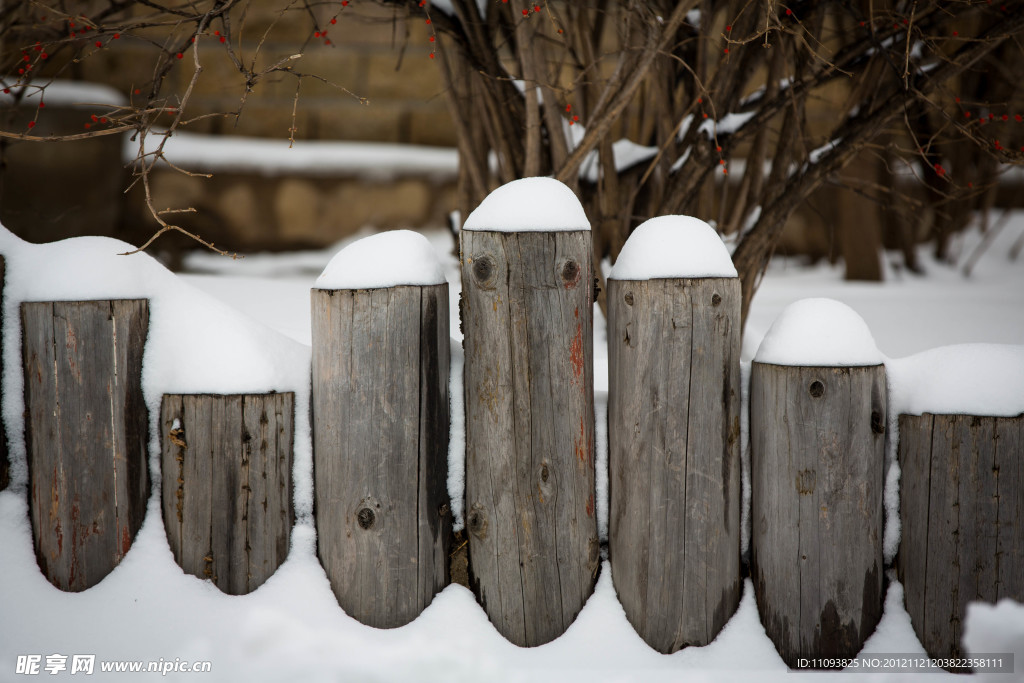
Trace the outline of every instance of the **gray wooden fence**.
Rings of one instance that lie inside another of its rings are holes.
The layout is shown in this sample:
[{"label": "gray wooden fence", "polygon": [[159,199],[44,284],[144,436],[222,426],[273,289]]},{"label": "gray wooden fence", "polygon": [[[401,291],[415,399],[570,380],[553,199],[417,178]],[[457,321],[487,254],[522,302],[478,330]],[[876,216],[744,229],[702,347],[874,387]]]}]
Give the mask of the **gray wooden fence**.
[{"label": "gray wooden fence", "polygon": [[162,402],[160,427],[163,514],[169,545],[177,563],[188,573],[208,579],[228,594],[247,594],[262,584],[287,557],[293,517],[291,472],[293,443],[294,394],[288,393],[251,395],[164,395]]},{"label": "gray wooden fence", "polygon": [[[467,464],[466,507],[473,589],[498,630],[518,645],[534,645],[556,638],[572,622],[593,588],[599,560],[595,514],[589,233],[463,233]],[[741,568],[737,556],[735,297],[730,283],[713,281],[610,284],[611,559],[614,579],[628,617],[647,641],[662,652],[710,640],[733,611]],[[343,608],[367,623],[391,627],[412,620],[446,582],[451,519],[445,489],[448,424],[447,286],[351,291],[314,291],[313,434],[318,552]],[[879,620],[884,589],[881,549],[886,393],[883,366],[824,368],[754,364],[751,378],[752,572],[761,619],[784,659],[854,655]],[[39,566],[50,582],[65,590],[84,590],[104,578],[128,551],[146,509],[148,420],[139,382],[148,321],[145,300],[22,303],[29,511]],[[1024,598],[1024,417],[926,416],[900,416],[902,545],[896,562],[913,625],[930,655],[956,656],[967,602]],[[161,416],[163,509],[170,545],[183,569],[236,594],[251,591],[284,560],[291,526],[292,395],[165,397]],[[640,357],[643,344],[659,353]]]},{"label": "gray wooden fence", "polygon": [[312,412],[316,517],[318,554],[341,606],[348,614],[369,625],[386,628],[400,626],[413,620],[449,581],[448,549],[451,537],[451,515],[446,486],[449,427],[448,372],[450,349],[447,284],[427,286],[399,286],[373,290],[312,290]]},{"label": "gray wooden fence", "polygon": [[958,657],[967,604],[972,601],[994,603],[1006,597],[1024,602],[1024,417],[987,417],[925,414],[920,416],[900,415],[899,455],[902,485],[901,506],[901,541],[897,564],[898,575],[905,588],[906,605],[914,630],[930,655],[938,657]]},{"label": "gray wooden fence", "polygon": [[608,280],[609,400],[608,413],[610,501],[609,556],[616,591],[629,620],[649,645],[666,654],[688,645],[704,645],[712,641],[737,608],[740,596],[740,291],[738,278]]},{"label": "gray wooden fence", "polygon": [[855,657],[881,617],[883,602],[883,502],[886,390],[884,366],[836,367],[795,367],[753,362],[750,381],[751,477],[751,572],[762,622],[784,661],[792,667],[800,657]]},{"label": "gray wooden fence", "polygon": [[142,353],[148,329],[148,303],[144,300],[34,302],[21,304],[26,413],[26,443],[29,474],[30,512],[38,563],[49,581],[62,590],[82,591],[98,583],[122,560],[142,523],[149,491],[147,457],[148,415],[141,389]]},{"label": "gray wooden fence", "polygon": [[499,633],[520,646],[536,646],[557,638],[571,624],[591,593],[600,567],[595,500],[592,320],[593,298],[590,232],[461,232],[466,419],[466,503],[471,586]]}]

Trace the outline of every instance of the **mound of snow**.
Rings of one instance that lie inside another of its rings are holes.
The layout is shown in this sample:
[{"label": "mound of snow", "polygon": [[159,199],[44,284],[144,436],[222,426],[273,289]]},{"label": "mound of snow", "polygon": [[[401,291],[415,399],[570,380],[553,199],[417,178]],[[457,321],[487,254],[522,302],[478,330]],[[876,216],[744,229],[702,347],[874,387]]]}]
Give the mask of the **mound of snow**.
[{"label": "mound of snow", "polygon": [[852,308],[836,300],[824,298],[809,298],[792,303],[783,310],[772,324],[760,345],[754,360],[761,363],[792,366],[825,366],[832,367],[878,365],[884,362],[884,357],[878,349],[870,331],[862,318]]},{"label": "mound of snow", "polygon": [[609,275],[610,278],[621,280],[640,280],[662,278],[738,277],[727,249],[716,231],[704,221],[690,216],[670,215],[651,218],[636,228],[625,243]]},{"label": "mound of snow", "polygon": [[892,388],[890,399],[896,414],[964,414],[998,416],[1015,416],[1024,412],[1024,345],[976,344],[946,346],[928,350],[904,358],[887,360],[886,367]]},{"label": "mound of snow", "polygon": [[463,226],[463,230],[506,232],[533,231],[577,231],[590,230],[590,224],[579,200],[570,188],[559,181],[545,177],[533,177],[513,181],[502,186],[490,193],[470,215]]},{"label": "mound of snow", "polygon": [[403,285],[434,285],[446,282],[441,265],[429,240],[421,234],[410,230],[393,230],[369,236],[352,243],[340,251],[332,258],[316,281],[315,287],[321,289],[372,289]]}]

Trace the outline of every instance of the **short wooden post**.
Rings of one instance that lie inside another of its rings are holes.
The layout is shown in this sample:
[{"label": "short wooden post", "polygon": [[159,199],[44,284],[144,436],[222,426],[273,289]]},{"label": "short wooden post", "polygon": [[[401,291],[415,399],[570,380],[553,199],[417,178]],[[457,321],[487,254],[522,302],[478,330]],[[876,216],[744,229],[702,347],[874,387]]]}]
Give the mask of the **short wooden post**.
[{"label": "short wooden post", "polygon": [[446,487],[449,420],[448,377],[449,356],[448,289],[448,285],[398,286],[376,289],[312,290],[312,385],[315,500],[318,553],[340,605],[350,615],[368,625],[385,628],[401,626],[415,619],[449,580],[448,559],[451,531],[451,516]]},{"label": "short wooden post", "polygon": [[101,581],[127,553],[144,517],[149,490],[147,457],[148,415],[141,388],[141,366],[148,325],[147,300],[27,302],[21,305],[26,412],[26,439],[30,493],[30,510],[36,554],[42,572],[61,590],[82,591]]},{"label": "short wooden post", "polygon": [[632,625],[650,646],[665,654],[689,645],[702,646],[712,641],[737,608],[740,596],[740,375],[740,289],[737,277],[692,279],[608,280],[610,533],[609,554],[617,594]]},{"label": "short wooden post", "polygon": [[185,572],[211,581],[225,593],[237,595],[249,593],[264,583],[287,557],[293,519],[291,478],[294,411],[293,392],[252,395],[164,395],[161,408],[162,509],[169,545],[177,563]]},{"label": "short wooden post", "polygon": [[927,414],[899,416],[899,460],[901,471],[901,537],[897,563],[898,576],[905,588],[906,607],[915,631],[929,655],[938,658],[954,658],[962,655],[960,644],[967,604],[972,601],[996,602],[1006,597],[1024,603],[1024,415],[1013,417]]},{"label": "short wooden post", "polygon": [[750,386],[752,573],[761,620],[784,661],[793,668],[800,657],[854,657],[879,621],[883,605],[882,582],[883,487],[886,402],[885,370],[883,365],[843,367],[812,367],[776,365],[754,361]]},{"label": "short wooden post", "polygon": [[499,632],[518,646],[536,646],[557,638],[571,624],[593,590],[600,562],[595,511],[591,235],[589,230],[550,232],[498,232],[464,229],[461,235],[466,411],[466,504],[470,554],[470,580],[476,595]]}]

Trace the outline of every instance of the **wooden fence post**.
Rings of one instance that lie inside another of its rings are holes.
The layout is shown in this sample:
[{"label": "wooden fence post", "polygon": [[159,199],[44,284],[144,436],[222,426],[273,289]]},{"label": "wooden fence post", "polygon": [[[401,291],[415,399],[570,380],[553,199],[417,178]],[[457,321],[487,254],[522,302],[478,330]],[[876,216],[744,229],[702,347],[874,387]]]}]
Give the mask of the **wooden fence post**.
[{"label": "wooden fence post", "polygon": [[608,279],[610,532],[609,553],[616,591],[631,624],[651,647],[666,654],[689,645],[701,646],[711,642],[736,610],[740,596],[740,292],[738,278],[620,280]]},{"label": "wooden fence post", "polygon": [[[8,445],[4,422],[0,418],[0,491],[4,490],[9,484],[9,458]],[[0,306],[3,302],[3,296],[5,276],[5,258],[0,254]],[[0,387],[3,387],[3,379],[5,375],[5,365],[2,350],[2,345],[0,345]],[[3,315],[0,313],[0,340],[3,340]]]},{"label": "wooden fence post", "polygon": [[376,289],[312,289],[312,392],[316,527],[319,556],[342,609],[363,623],[384,629],[412,622],[449,581],[448,558],[452,521],[446,488],[449,427],[448,370],[449,363],[448,284],[399,286]]},{"label": "wooden fence post", "polygon": [[162,508],[169,545],[177,563],[186,572],[201,578],[208,578],[224,592],[238,596],[253,591],[272,575],[288,555],[290,532],[293,521],[291,480],[294,408],[293,392],[252,395],[164,395],[161,408],[161,438]]},{"label": "wooden fence post", "polygon": [[[793,668],[800,657],[854,657],[880,620],[883,602],[883,489],[885,454],[886,397],[885,368],[876,360],[861,362],[852,359],[844,367],[782,365],[763,352],[776,329],[777,320],[753,362],[750,383],[752,574],[761,620],[784,661]],[[799,358],[817,350],[816,337],[849,339],[849,330],[842,330],[831,311],[812,310],[806,325],[796,325],[774,339],[776,349],[804,348],[809,353],[793,352]],[[857,316],[867,340],[871,335]],[[839,302],[829,302],[855,316]],[[871,341],[872,356],[880,356]]]},{"label": "wooden fence post", "polygon": [[929,655],[936,658],[954,658],[962,655],[960,643],[968,601],[996,602],[1006,597],[1024,603],[1024,415],[1013,417],[927,414],[899,416],[899,460],[901,471],[901,537],[897,563],[898,576],[905,588],[905,602],[915,631]]},{"label": "wooden fence post", "polygon": [[36,553],[41,570],[54,585],[63,590],[83,591],[101,581],[125,556],[144,518],[149,489],[147,457],[148,415],[141,388],[141,365],[148,324],[148,303],[144,300],[27,302],[21,305],[26,412],[26,439],[30,493],[30,509]]},{"label": "wooden fence post", "polygon": [[[465,335],[466,451],[466,504],[472,589],[498,631],[517,646],[536,646],[558,638],[572,622],[593,590],[600,563],[595,511],[591,234],[581,207],[570,190],[554,180],[530,178],[500,188],[481,204],[500,194],[524,189],[516,210],[543,214],[547,207],[569,202],[583,226],[561,231],[503,232],[475,211],[461,232],[462,322]],[[505,215],[514,223],[520,216]]]}]

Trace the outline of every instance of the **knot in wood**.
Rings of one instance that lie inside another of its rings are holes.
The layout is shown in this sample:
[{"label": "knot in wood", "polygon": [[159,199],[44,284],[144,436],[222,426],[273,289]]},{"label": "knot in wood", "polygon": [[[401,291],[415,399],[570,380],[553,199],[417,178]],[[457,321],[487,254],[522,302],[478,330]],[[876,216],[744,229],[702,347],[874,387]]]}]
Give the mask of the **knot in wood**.
[{"label": "knot in wood", "polygon": [[450,510],[450,506],[449,506],[448,502],[442,502],[438,509],[438,516],[443,517],[449,514]]},{"label": "knot in wood", "polygon": [[634,298],[631,291],[627,291],[624,295],[624,300],[627,305],[632,306],[634,302]]},{"label": "knot in wood", "polygon": [[363,529],[368,529],[375,523],[375,513],[370,508],[364,507],[357,512],[357,524]]},{"label": "knot in wood", "polygon": [[883,434],[885,430],[885,425],[884,420],[880,411],[876,410],[871,412],[871,428],[873,433],[878,434]]},{"label": "knot in wood", "polygon": [[479,504],[475,504],[468,515],[467,522],[467,527],[472,534],[482,539],[486,537],[488,524],[485,512]]},{"label": "knot in wood", "polygon": [[712,297],[711,302],[713,307],[718,307],[721,303],[721,297],[718,293],[714,293]]},{"label": "knot in wood", "polygon": [[545,463],[541,468],[541,478],[543,482],[547,482],[549,478],[549,471],[548,467]]},{"label": "knot in wood", "polygon": [[567,289],[575,286],[578,282],[581,276],[581,270],[577,262],[573,260],[568,260],[563,265],[561,269],[561,277]]},{"label": "knot in wood", "polygon": [[480,285],[488,285],[494,271],[494,261],[488,256],[483,256],[473,261],[472,269],[474,277]]},{"label": "knot in wood", "polygon": [[825,391],[824,384],[819,380],[814,380],[809,386],[809,391],[810,395],[814,398],[819,398],[824,395]]}]

